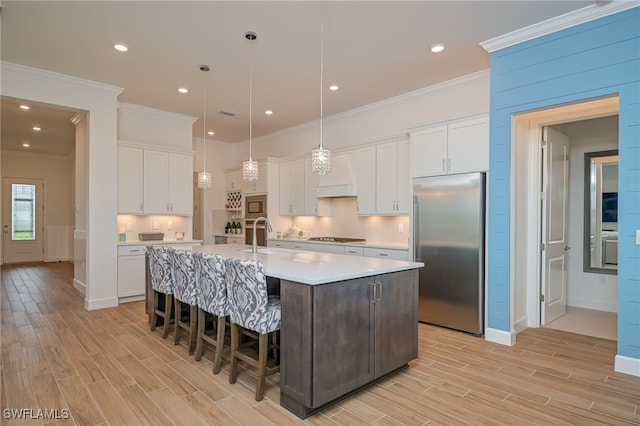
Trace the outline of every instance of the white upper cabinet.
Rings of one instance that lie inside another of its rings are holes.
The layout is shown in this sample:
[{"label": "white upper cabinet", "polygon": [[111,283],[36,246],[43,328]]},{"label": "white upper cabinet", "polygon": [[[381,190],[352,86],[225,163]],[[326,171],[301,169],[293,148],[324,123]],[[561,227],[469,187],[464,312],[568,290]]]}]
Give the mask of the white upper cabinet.
[{"label": "white upper cabinet", "polygon": [[[258,179],[254,181],[243,181],[244,194],[247,195],[265,193],[267,193],[268,189],[268,165],[262,161],[258,163]],[[241,181],[243,176],[240,176]],[[242,175],[241,171],[239,175]],[[226,178],[225,181],[226,184]]]},{"label": "white upper cabinet", "polygon": [[355,162],[357,197],[357,206],[358,214],[365,215],[373,215],[377,214],[376,205],[376,146],[369,147],[357,150],[354,154]]},{"label": "white upper cabinet", "polygon": [[411,133],[411,177],[416,177],[440,175],[454,173],[461,173],[481,171],[487,171],[489,162],[489,118],[487,114],[475,117],[422,128]]},{"label": "white upper cabinet", "polygon": [[192,214],[193,202],[192,184],[193,162],[191,155],[149,150],[144,150],[144,214],[165,214],[188,215]]},{"label": "white upper cabinet", "polygon": [[238,191],[243,189],[243,184],[242,171],[234,171],[225,173],[225,191]]},{"label": "white upper cabinet", "polygon": [[377,214],[388,215],[408,214],[409,210],[410,186],[408,169],[409,157],[409,143],[406,141],[382,144],[377,146],[376,151],[376,208]]},{"label": "white upper cabinet", "polygon": [[285,216],[293,216],[304,215],[305,211],[305,160],[297,160],[280,164],[279,189],[279,214]]},{"label": "white upper cabinet", "polygon": [[118,212],[126,214],[143,214],[143,150],[139,148],[127,147],[118,147]]}]

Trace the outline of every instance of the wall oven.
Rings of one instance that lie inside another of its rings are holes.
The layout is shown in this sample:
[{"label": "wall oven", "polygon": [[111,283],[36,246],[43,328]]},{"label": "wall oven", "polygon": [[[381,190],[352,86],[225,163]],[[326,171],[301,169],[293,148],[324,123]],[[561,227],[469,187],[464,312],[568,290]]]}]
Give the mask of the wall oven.
[{"label": "wall oven", "polygon": [[[257,225],[256,230],[256,234],[257,246],[267,246],[266,242],[267,234],[265,226],[263,221],[260,221]],[[246,220],[245,225],[245,244],[249,245],[253,245],[253,234],[254,220]]]},{"label": "wall oven", "polygon": [[267,195],[254,195],[252,196],[247,196],[245,200],[245,219],[255,219],[259,217],[267,217]]}]

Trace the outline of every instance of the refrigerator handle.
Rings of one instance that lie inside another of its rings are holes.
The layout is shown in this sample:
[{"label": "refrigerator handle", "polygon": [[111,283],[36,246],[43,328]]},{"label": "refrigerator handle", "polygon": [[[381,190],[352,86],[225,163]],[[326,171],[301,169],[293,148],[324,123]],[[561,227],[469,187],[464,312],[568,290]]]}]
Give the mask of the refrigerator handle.
[{"label": "refrigerator handle", "polygon": [[419,249],[419,244],[417,236],[419,235],[419,197],[414,195],[414,199],[413,224],[413,236],[414,252],[413,257],[414,261],[420,258],[418,253]]}]

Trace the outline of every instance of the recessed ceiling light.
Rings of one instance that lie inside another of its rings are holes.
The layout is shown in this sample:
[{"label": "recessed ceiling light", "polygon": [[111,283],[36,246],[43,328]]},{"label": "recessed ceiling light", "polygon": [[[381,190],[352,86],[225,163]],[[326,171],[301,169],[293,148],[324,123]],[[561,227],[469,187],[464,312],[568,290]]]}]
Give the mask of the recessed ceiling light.
[{"label": "recessed ceiling light", "polygon": [[28,110],[31,108],[27,105],[20,105],[19,108],[24,110]]},{"label": "recessed ceiling light", "polygon": [[445,48],[443,44],[438,43],[431,46],[430,50],[432,51],[430,52],[437,53],[442,52]]},{"label": "recessed ceiling light", "polygon": [[188,93],[188,89],[183,87],[182,87],[178,88],[178,90],[179,92],[184,94],[187,93]]},{"label": "recessed ceiling light", "polygon": [[41,131],[41,128],[37,126],[34,126],[31,128],[35,131]]},{"label": "recessed ceiling light", "polygon": [[128,51],[128,47],[126,45],[122,44],[114,44],[114,48],[119,51],[122,52],[126,52]]},{"label": "recessed ceiling light", "polygon": [[216,133],[213,131],[208,131],[207,134],[212,136],[213,135]]},{"label": "recessed ceiling light", "polygon": [[339,86],[337,85],[330,85],[328,90],[335,91],[339,90]]},{"label": "recessed ceiling light", "polygon": [[30,144],[26,143],[25,143],[22,144],[23,147],[28,147],[26,148],[30,147]]},{"label": "recessed ceiling light", "polygon": [[273,111],[271,110],[266,110],[265,113],[267,115],[272,115],[273,113]]}]

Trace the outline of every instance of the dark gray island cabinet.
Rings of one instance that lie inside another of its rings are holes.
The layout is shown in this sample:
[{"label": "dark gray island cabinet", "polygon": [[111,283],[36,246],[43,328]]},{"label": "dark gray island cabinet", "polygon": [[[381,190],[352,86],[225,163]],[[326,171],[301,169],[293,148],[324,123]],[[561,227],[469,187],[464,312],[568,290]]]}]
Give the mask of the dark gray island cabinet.
[{"label": "dark gray island cabinet", "polygon": [[300,417],[304,418],[345,396],[376,382],[394,372],[407,366],[408,362],[416,358],[418,354],[418,269],[407,270],[316,285],[309,285],[285,279],[281,280],[282,323],[281,330],[281,405]]}]

